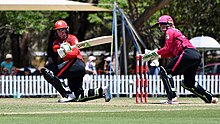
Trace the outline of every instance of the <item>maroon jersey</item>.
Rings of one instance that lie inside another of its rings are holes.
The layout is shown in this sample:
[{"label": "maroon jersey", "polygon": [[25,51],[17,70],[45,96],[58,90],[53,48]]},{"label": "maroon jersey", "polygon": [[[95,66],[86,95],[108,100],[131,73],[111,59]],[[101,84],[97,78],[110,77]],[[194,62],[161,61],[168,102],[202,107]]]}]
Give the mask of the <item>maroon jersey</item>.
[{"label": "maroon jersey", "polygon": [[189,48],[195,48],[190,42],[178,29],[172,28],[168,28],[168,29],[165,34],[165,39],[166,39],[164,47],[157,51],[158,54],[161,55],[162,58],[168,58],[176,56],[178,56],[178,54],[182,52],[184,49]]},{"label": "maroon jersey", "polygon": [[[74,46],[77,42],[78,44],[78,40],[74,35],[68,34],[68,38],[66,38],[66,39],[62,41],[60,38],[56,39],[53,43],[53,48],[56,53],[57,51],[57,49],[59,49],[61,44],[64,42],[68,42],[71,46]],[[72,51],[71,52],[67,52],[65,57],[62,59],[65,61],[71,59],[78,58],[82,60],[83,60],[82,56],[79,49],[77,48],[72,48]]]}]

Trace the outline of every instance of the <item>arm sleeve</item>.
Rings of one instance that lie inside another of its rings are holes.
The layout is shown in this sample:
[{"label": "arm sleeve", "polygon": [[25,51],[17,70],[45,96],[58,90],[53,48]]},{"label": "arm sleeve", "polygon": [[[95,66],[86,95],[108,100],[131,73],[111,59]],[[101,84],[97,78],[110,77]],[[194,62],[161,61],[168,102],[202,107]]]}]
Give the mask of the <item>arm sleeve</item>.
[{"label": "arm sleeve", "polygon": [[[77,48],[72,48],[72,51],[71,52],[67,52],[65,57],[62,59],[65,61],[71,59],[78,58],[76,57],[80,54],[80,50]],[[74,35],[70,35],[69,33],[67,41],[71,46],[74,46],[77,42],[78,44],[78,40]]]},{"label": "arm sleeve", "polygon": [[57,51],[60,47],[60,46],[56,44],[52,46],[54,47],[53,48],[54,52],[58,52]]},{"label": "arm sleeve", "polygon": [[174,57],[174,54],[171,52],[161,55],[161,58],[167,58]]},{"label": "arm sleeve", "polygon": [[172,52],[170,50],[172,46],[173,42],[173,33],[168,31],[166,33],[166,39],[164,47],[157,51],[158,54],[161,55],[162,58],[166,58],[171,57],[173,56]]},{"label": "arm sleeve", "polygon": [[71,46],[73,46],[79,42],[76,36],[72,35],[69,35],[68,41]]},{"label": "arm sleeve", "polygon": [[60,47],[59,40],[57,38],[54,42],[53,40],[53,44],[52,47],[54,51],[54,52],[58,52],[57,51]]},{"label": "arm sleeve", "polygon": [[72,51],[71,52],[67,52],[65,57],[63,58],[64,62],[66,60],[77,58],[77,56],[79,53],[80,52],[78,48],[72,48]]}]

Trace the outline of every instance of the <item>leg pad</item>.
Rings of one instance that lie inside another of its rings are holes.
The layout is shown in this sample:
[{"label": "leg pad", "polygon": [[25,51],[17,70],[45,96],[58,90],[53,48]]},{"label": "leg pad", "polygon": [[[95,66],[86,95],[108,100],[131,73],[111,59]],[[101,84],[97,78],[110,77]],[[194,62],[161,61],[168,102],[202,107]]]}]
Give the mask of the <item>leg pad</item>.
[{"label": "leg pad", "polygon": [[194,86],[195,87],[187,87],[184,83],[183,81],[181,85],[181,86],[186,89],[188,90],[194,94],[199,97],[204,101],[207,103],[211,103],[212,99],[212,94],[206,90],[196,82]]},{"label": "leg pad", "polygon": [[59,78],[53,75],[53,72],[45,68],[42,68],[41,71],[46,81],[47,79],[48,83],[49,83],[60,93],[62,97],[66,97],[67,94],[71,94],[71,91],[70,90],[66,90],[62,84],[62,83]]},{"label": "leg pad", "polygon": [[168,75],[165,69],[161,66],[160,67],[160,72],[163,83],[167,94],[169,100],[173,100],[171,99],[174,98],[177,96],[176,93],[174,86],[174,82],[171,75]]}]

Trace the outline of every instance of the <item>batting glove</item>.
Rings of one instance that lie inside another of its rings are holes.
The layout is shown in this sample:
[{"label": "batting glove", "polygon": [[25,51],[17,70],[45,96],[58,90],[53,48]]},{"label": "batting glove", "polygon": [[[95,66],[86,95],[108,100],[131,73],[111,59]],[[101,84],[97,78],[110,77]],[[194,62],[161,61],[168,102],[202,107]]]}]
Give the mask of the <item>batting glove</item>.
[{"label": "batting glove", "polygon": [[72,50],[71,45],[68,43],[66,42],[61,44],[59,49],[57,50],[58,54],[61,58],[64,58],[65,57],[67,52],[71,52]]},{"label": "batting glove", "polygon": [[145,49],[145,55],[143,57],[143,61],[148,61],[161,58],[161,56],[157,53],[157,49],[153,50],[147,50],[147,53]]}]

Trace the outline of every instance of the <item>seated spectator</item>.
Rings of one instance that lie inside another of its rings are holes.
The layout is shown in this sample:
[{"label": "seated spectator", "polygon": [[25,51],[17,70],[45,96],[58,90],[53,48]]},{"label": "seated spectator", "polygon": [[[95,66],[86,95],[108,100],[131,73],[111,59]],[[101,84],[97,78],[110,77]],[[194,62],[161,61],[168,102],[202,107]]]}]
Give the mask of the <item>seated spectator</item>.
[{"label": "seated spectator", "polygon": [[28,76],[31,75],[31,70],[29,68],[25,67],[24,70],[24,76]]},{"label": "seated spectator", "polygon": [[9,69],[5,67],[4,69],[3,67],[3,71],[2,75],[7,76],[5,75],[10,75],[8,70]]},{"label": "seated spectator", "polygon": [[41,74],[39,70],[37,68],[31,67],[27,66],[29,67],[19,68],[17,68],[17,72],[16,75],[25,75],[23,76],[30,75],[40,75]]},{"label": "seated spectator", "polygon": [[1,66],[0,71],[2,75],[4,72],[4,70],[2,69],[7,68],[8,69],[8,73],[11,74],[11,71],[13,66],[12,55],[11,54],[7,54],[4,61],[2,63],[1,61]]},{"label": "seated spectator", "polygon": [[14,65],[11,70],[11,75],[14,75],[12,76],[17,75],[18,70],[17,69]]}]

